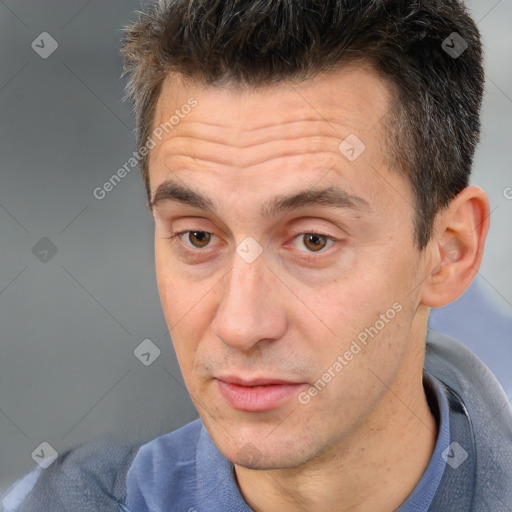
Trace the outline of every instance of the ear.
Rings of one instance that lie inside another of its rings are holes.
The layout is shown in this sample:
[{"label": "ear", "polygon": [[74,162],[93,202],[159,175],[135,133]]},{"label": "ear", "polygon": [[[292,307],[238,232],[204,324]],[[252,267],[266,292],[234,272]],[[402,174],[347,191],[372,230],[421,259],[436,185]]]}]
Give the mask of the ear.
[{"label": "ear", "polygon": [[484,191],[477,187],[471,186],[462,190],[455,198],[450,201],[448,208],[441,211],[436,218],[433,238],[429,243],[430,258],[428,260],[429,277],[424,281],[421,297],[422,304],[429,307],[440,307],[452,302],[462,295],[476,276],[481,264],[485,242],[489,227],[489,201]]}]

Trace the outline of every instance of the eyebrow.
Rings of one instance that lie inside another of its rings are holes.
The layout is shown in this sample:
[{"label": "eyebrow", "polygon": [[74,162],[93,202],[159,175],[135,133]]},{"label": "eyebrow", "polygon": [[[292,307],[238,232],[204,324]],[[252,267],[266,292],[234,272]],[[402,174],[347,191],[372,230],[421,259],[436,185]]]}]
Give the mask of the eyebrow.
[{"label": "eyebrow", "polygon": [[[351,209],[357,211],[371,211],[370,204],[363,198],[351,194],[338,187],[330,186],[326,188],[303,190],[289,194],[277,196],[265,202],[260,209],[260,215],[265,218],[274,216],[309,206],[322,206],[343,209]],[[172,180],[166,180],[157,187],[153,199],[148,203],[151,211],[160,204],[167,201],[178,202],[192,207],[212,212],[218,216],[218,208],[211,199],[192,189],[184,186]]]}]

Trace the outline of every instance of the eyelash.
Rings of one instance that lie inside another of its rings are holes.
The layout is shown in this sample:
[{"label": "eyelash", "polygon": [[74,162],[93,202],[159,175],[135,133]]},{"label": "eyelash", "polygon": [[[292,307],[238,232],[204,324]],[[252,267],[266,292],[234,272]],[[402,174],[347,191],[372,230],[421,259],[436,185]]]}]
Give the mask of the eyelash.
[{"label": "eyelash", "polygon": [[[314,234],[325,238],[333,242],[332,247],[335,243],[341,241],[338,239],[333,237],[319,231],[313,229],[305,232],[298,232],[293,236],[293,240],[302,235],[310,234]],[[179,238],[186,233],[197,232],[205,233],[213,235],[212,233],[201,230],[183,230],[185,231],[176,232],[172,233],[172,235],[165,238],[174,242],[174,239]],[[320,257],[327,252],[329,248],[325,249],[325,248],[317,252],[308,252],[298,251],[303,254],[306,259],[315,259]],[[208,254],[207,249],[192,249],[185,245],[187,251],[193,255],[202,254]]]}]

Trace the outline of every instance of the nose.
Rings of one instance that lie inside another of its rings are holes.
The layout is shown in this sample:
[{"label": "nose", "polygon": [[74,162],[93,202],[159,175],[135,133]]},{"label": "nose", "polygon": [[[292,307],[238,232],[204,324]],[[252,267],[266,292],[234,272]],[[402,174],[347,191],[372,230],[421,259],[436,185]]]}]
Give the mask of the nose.
[{"label": "nose", "polygon": [[235,252],[231,271],[224,278],[221,287],[219,305],[211,325],[214,334],[225,344],[231,348],[246,352],[260,347],[263,341],[277,340],[283,336],[287,327],[287,323],[285,311],[279,304],[284,304],[278,292],[283,289],[283,285],[266,263],[262,253],[255,261],[248,263]]}]

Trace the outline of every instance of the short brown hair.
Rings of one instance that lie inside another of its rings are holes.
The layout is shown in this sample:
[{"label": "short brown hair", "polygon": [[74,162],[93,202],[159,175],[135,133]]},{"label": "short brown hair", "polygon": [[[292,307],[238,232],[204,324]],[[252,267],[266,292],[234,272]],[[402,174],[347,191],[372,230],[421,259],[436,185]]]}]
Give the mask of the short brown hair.
[{"label": "short brown hair", "polygon": [[[124,61],[124,75],[129,74],[125,97],[133,100],[138,150],[145,145],[152,132],[156,106],[164,80],[169,72],[177,72],[185,78],[213,85],[240,84],[256,87],[288,80],[305,80],[357,60],[366,62],[390,83],[395,100],[385,124],[388,134],[386,148],[394,167],[408,179],[416,198],[415,233],[418,248],[423,249],[431,237],[435,214],[468,185],[475,147],[479,139],[480,123],[479,118],[484,82],[480,33],[462,3],[456,0],[291,0],[162,0],[149,5],[147,12],[140,12],[139,20],[127,27],[121,51]],[[150,197],[148,159],[146,155],[140,162],[149,202]],[[462,54],[450,54],[447,49],[455,46],[453,32]]]}]

